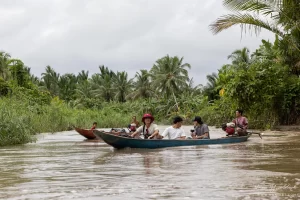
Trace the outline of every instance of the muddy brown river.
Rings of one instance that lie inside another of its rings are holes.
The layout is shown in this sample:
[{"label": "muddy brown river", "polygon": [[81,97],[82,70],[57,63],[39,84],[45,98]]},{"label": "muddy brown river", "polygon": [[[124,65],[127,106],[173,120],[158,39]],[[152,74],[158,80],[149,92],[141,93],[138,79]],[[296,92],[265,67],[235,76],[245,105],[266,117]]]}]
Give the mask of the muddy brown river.
[{"label": "muddy brown river", "polygon": [[[0,199],[14,200],[25,199],[79,199],[103,199],[107,200],[142,199],[250,199],[300,199],[300,133],[292,132],[265,132],[262,140],[256,135],[252,135],[247,142],[235,144],[166,148],[153,150],[139,149],[131,149],[117,150],[100,141],[88,141],[74,131],[51,134],[42,134],[38,136],[38,142],[30,144],[0,148]],[[217,138],[225,135],[220,130],[210,127],[211,133],[211,138]],[[192,127],[185,126],[186,131]]]}]

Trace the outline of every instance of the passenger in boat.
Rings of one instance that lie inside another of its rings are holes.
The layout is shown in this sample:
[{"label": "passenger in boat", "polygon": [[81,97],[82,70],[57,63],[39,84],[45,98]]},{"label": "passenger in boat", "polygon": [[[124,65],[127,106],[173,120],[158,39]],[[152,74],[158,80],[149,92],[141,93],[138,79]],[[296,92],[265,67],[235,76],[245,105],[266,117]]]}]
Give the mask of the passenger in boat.
[{"label": "passenger in boat", "polygon": [[128,127],[130,131],[131,132],[135,132],[138,127],[139,127],[139,123],[136,119],[136,116],[133,116],[132,118],[131,125],[130,123]]},{"label": "passenger in boat", "polygon": [[186,135],[184,129],[183,130],[182,125],[183,119],[179,116],[175,116],[173,120],[173,125],[165,129],[161,136],[162,136],[162,138],[175,139],[186,139]]},{"label": "passenger in boat", "polygon": [[131,137],[134,137],[142,135],[144,136],[144,139],[157,139],[159,136],[159,130],[157,125],[153,123],[154,119],[154,117],[150,114],[147,113],[143,115],[142,122],[145,124],[141,126],[135,131],[135,132],[131,134]]},{"label": "passenger in boat", "polygon": [[239,136],[246,136],[247,134],[248,123],[248,119],[247,118],[243,116],[243,110],[239,109],[237,109],[236,112],[236,118],[232,121],[235,125],[236,129],[236,133],[237,132]]},{"label": "passenger in boat", "polygon": [[226,123],[222,124],[222,130],[226,132],[226,136],[230,136],[234,135],[235,131],[235,124],[231,122],[232,123]]},{"label": "passenger in boat", "polygon": [[95,130],[97,126],[97,122],[94,122],[93,125],[90,130]]},{"label": "passenger in boat", "polygon": [[203,123],[203,122],[200,116],[196,116],[193,121],[194,123],[194,131],[195,132],[191,133],[193,139],[210,139],[209,129],[207,125],[208,124]]},{"label": "passenger in boat", "polygon": [[116,135],[128,136],[128,135],[125,129],[119,128],[113,128],[109,131],[112,133]]}]

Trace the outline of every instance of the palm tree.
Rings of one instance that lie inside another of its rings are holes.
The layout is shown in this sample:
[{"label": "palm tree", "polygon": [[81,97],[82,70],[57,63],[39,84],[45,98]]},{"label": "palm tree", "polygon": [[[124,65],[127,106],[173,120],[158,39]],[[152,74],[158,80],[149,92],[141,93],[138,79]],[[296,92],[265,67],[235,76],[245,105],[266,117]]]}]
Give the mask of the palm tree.
[{"label": "palm tree", "polygon": [[189,96],[193,97],[197,95],[201,95],[201,94],[203,90],[203,85],[201,84],[197,84],[199,85],[194,86],[194,82],[193,78],[191,78],[188,83],[183,89],[183,93],[182,94],[187,97],[188,96]]},{"label": "palm tree", "polygon": [[107,74],[111,77],[115,76],[115,73],[111,70],[108,69],[108,67],[104,67],[104,65],[100,66],[99,65],[100,75],[102,78]]},{"label": "palm tree", "polygon": [[140,72],[136,72],[135,77],[136,81],[134,82],[133,83],[134,88],[131,92],[127,97],[131,99],[146,98],[152,97],[154,93],[152,88],[151,85],[150,75],[147,70],[140,70]]},{"label": "palm tree", "polygon": [[234,51],[234,52],[230,53],[232,54],[228,56],[229,57],[227,58],[232,60],[232,64],[237,65],[241,64],[243,63],[247,65],[250,64],[250,58],[249,54],[250,52],[248,48],[244,47],[243,49],[239,50],[239,49]]},{"label": "palm tree", "polygon": [[83,100],[87,98],[92,98],[94,96],[93,91],[91,87],[91,85],[89,81],[85,81],[80,84],[77,84],[77,88],[75,89],[77,98]]},{"label": "palm tree", "polygon": [[210,74],[206,76],[208,81],[207,85],[204,88],[203,94],[204,93],[207,97],[208,95],[208,98],[211,102],[211,100],[215,100],[219,98],[218,93],[218,89],[217,85],[218,81],[218,75],[215,73],[211,73],[213,74]]},{"label": "palm tree", "polygon": [[68,102],[73,99],[74,95],[75,95],[75,91],[77,83],[77,78],[74,74],[70,74],[68,73],[59,77],[58,85],[59,89],[59,97],[62,99],[67,101]]},{"label": "palm tree", "polygon": [[44,73],[42,73],[42,79],[47,90],[53,95],[58,95],[59,91],[58,83],[60,75],[54,71],[54,69],[49,66],[46,67],[46,72]]},{"label": "palm tree", "polygon": [[191,68],[190,64],[186,63],[182,64],[183,60],[183,56],[182,58],[176,57],[178,56],[173,57],[169,57],[169,55],[166,56],[160,59],[158,59],[150,71],[153,81],[153,85],[155,89],[156,87],[158,92],[165,93],[167,98],[169,98],[172,94],[175,101],[178,110],[179,110],[178,101],[177,103],[176,97],[174,93],[179,93],[182,87],[186,86],[189,80],[188,71],[184,68]]},{"label": "palm tree", "polygon": [[117,101],[124,102],[125,102],[125,98],[128,93],[130,90],[132,86],[132,79],[128,80],[128,76],[127,72],[123,72],[125,71],[121,72],[117,72],[116,77],[115,75],[113,86],[115,90],[115,98],[119,100]]},{"label": "palm tree", "polygon": [[113,100],[114,95],[113,80],[114,82],[113,77],[110,76],[110,74],[101,75],[99,74],[95,74],[97,75],[93,75],[92,79],[91,83],[92,82],[93,93],[95,97],[102,98],[106,100],[108,102],[112,100]]},{"label": "palm tree", "polygon": [[292,67],[293,73],[299,75],[300,73],[300,22],[299,24],[300,16],[300,4],[299,0],[224,0],[223,5],[235,13],[233,14],[223,15],[210,25],[211,31],[215,34],[236,25],[240,25],[242,30],[253,30],[257,35],[261,29],[265,29],[275,33],[279,37],[278,46],[281,50],[281,54],[283,57],[284,63],[289,65]]},{"label": "palm tree", "polygon": [[113,100],[114,94],[114,88],[113,84],[115,80],[116,74],[112,71],[102,65],[103,66],[99,66],[100,73],[92,75],[91,82],[91,84],[93,91],[94,96],[98,98],[102,98],[106,100],[108,102],[112,100]]},{"label": "palm tree", "polygon": [[183,58],[184,57],[180,58],[176,56],[171,58],[168,54],[167,56],[157,60],[150,71],[151,77],[153,81],[153,85],[159,92],[167,94],[166,95],[166,97],[171,97],[169,96],[173,94],[180,91],[180,89],[184,86],[186,86],[189,80],[188,72],[185,68],[191,69],[189,68],[191,68],[190,64],[186,63],[183,64]]},{"label": "palm tree", "polygon": [[78,82],[80,82],[88,80],[89,72],[90,71],[86,71],[86,73],[83,69],[82,71],[78,73],[77,78]]},{"label": "palm tree", "polygon": [[24,64],[21,60],[17,59],[11,59],[8,64],[9,64],[9,68],[11,75],[12,78],[15,83],[19,86],[24,87],[28,86],[28,82],[30,73],[30,69],[24,66]]}]

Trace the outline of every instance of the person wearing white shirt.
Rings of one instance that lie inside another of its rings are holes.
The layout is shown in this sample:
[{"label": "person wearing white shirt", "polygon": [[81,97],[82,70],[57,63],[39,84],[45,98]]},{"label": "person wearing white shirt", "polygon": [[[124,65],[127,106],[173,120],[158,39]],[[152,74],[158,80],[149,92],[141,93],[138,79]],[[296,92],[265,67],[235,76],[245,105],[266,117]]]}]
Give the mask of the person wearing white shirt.
[{"label": "person wearing white shirt", "polygon": [[180,126],[182,126],[183,119],[180,117],[178,116],[173,119],[173,125],[165,129],[166,130],[162,133],[162,137],[164,138],[173,139],[186,139],[186,135],[184,129]]}]

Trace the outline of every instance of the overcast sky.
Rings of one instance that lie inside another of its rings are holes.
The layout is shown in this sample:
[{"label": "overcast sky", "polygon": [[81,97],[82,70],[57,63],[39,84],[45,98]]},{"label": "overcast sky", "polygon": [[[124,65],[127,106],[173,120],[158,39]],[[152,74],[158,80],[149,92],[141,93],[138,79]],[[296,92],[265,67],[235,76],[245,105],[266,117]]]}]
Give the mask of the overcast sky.
[{"label": "overcast sky", "polygon": [[208,25],[223,14],[230,13],[222,5],[222,0],[75,0],[0,0],[0,50],[10,53],[13,58],[19,58],[29,67],[34,74],[40,77],[41,73],[45,71],[45,67],[49,65],[61,74],[68,73],[77,73],[82,70],[88,70],[90,74],[98,72],[98,65],[104,65],[115,71],[127,71],[131,79],[139,69],[150,69],[156,60],[166,55],[184,57],[184,61],[190,63],[192,68],[189,72],[196,84],[206,84],[206,75],[217,71],[223,64],[228,63],[227,56],[236,49],[247,47],[252,51],[258,47],[262,39],[273,41],[274,37],[272,33],[263,31],[258,37],[254,34],[241,37],[241,32],[239,26],[227,30],[217,35],[213,35],[210,31]]}]

